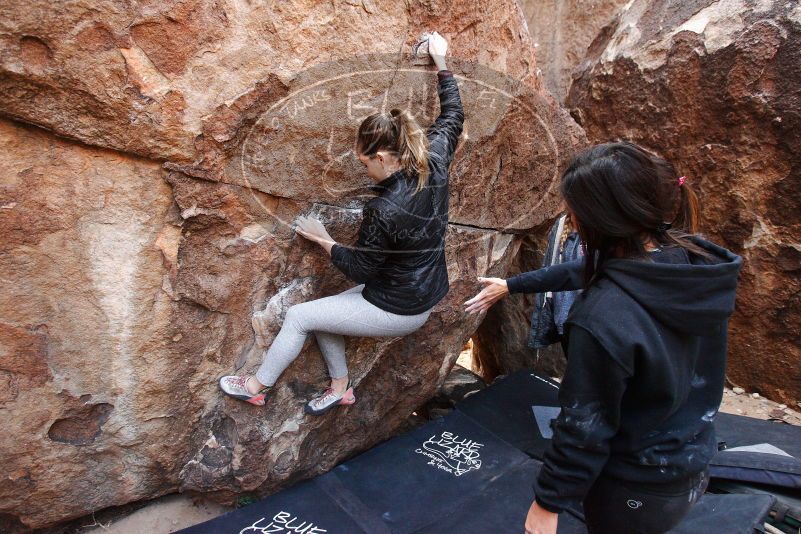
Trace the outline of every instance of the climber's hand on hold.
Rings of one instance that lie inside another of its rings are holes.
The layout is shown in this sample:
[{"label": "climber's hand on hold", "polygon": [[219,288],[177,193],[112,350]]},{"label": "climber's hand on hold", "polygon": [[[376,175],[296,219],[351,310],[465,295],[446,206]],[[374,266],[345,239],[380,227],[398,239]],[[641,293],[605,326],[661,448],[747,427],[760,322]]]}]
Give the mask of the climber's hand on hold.
[{"label": "climber's hand on hold", "polygon": [[473,313],[479,313],[487,310],[496,302],[509,294],[506,280],[499,278],[488,278],[478,277],[478,282],[485,286],[477,295],[464,303],[466,312]]},{"label": "climber's hand on hold", "polygon": [[428,38],[428,52],[438,69],[439,70],[447,70],[445,59],[448,47],[448,44],[444,37],[434,31]]},{"label": "climber's hand on hold", "polygon": [[296,231],[303,237],[317,243],[325,248],[330,253],[331,248],[335,242],[331,237],[321,222],[315,218],[302,216],[298,218],[297,228]]}]

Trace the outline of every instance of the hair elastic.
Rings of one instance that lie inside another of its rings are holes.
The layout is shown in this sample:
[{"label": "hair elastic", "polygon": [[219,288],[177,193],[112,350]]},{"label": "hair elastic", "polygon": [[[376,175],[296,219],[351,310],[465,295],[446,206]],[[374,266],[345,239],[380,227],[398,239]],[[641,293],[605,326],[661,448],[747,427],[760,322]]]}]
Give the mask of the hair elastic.
[{"label": "hair elastic", "polygon": [[678,183],[679,187],[683,186],[686,180],[686,178],[685,176],[681,176],[678,180]]}]

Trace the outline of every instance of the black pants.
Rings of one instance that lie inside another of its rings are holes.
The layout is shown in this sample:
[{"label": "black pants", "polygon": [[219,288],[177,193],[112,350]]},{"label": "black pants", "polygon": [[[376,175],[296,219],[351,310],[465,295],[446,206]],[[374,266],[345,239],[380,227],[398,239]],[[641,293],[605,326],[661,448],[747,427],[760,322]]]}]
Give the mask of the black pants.
[{"label": "black pants", "polygon": [[708,472],[704,471],[687,480],[664,485],[640,484],[601,476],[591,488],[584,501],[585,520],[590,534],[653,534],[666,532],[678,524],[685,516],[705,491],[709,481]]}]

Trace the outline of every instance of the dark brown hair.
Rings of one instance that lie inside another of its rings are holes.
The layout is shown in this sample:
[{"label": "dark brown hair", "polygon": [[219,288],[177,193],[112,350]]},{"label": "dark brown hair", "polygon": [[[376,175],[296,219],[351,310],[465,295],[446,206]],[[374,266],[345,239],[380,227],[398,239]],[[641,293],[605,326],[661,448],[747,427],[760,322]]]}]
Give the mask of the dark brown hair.
[{"label": "dark brown hair", "polygon": [[416,175],[418,183],[415,193],[421,190],[427,183],[429,172],[428,140],[423,130],[408,111],[394,108],[388,114],[384,113],[373,114],[364,119],[358,128],[356,147],[359,153],[372,157],[379,151],[387,151],[396,154],[403,169],[411,175]]},{"label": "dark brown hair", "polygon": [[630,142],[614,142],[594,146],[578,154],[564,173],[561,184],[561,192],[574,217],[574,221],[585,248],[585,288],[589,286],[601,271],[606,260],[617,255],[628,257],[646,257],[645,243],[652,239],[663,246],[680,246],[696,254],[707,256],[706,252],[691,241],[690,236],[698,231],[698,203],[696,195],[670,162]]}]

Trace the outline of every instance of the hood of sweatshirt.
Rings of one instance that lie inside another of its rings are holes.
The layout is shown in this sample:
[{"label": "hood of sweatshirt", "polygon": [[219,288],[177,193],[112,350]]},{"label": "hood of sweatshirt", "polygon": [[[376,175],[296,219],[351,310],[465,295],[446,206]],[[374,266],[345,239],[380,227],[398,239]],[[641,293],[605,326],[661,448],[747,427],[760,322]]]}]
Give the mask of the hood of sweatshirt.
[{"label": "hood of sweatshirt", "polygon": [[[693,335],[701,336],[719,333],[734,310],[737,278],[742,262],[740,257],[725,249],[695,236],[693,242],[709,253],[710,259],[689,253],[690,262],[675,262],[647,261],[627,259],[611,259],[604,263],[604,277],[616,284],[658,321],[670,328]],[[674,253],[679,252],[684,259],[683,251],[672,249]]]}]

